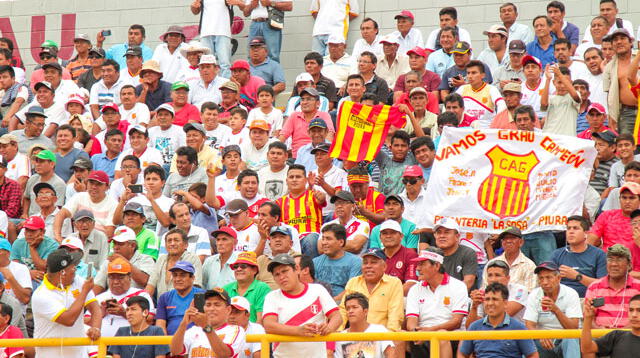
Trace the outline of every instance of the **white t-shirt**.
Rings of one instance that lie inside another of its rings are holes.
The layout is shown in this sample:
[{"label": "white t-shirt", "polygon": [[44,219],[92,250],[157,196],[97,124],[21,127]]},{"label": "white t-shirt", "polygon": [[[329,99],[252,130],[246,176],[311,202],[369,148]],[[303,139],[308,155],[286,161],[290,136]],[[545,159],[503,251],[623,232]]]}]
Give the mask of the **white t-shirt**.
[{"label": "white t-shirt", "polygon": [[259,184],[259,193],[265,195],[270,200],[274,201],[288,193],[288,187],[286,182],[288,167],[286,164],[283,169],[278,172],[273,172],[269,166],[264,167],[257,172],[260,179]]},{"label": "white t-shirt", "polygon": [[[441,30],[440,28],[435,28],[437,29],[432,30],[427,39],[425,44],[425,48],[435,50],[436,48],[437,37]],[[458,29],[459,41],[464,41],[471,45],[471,38],[470,33],[466,30],[458,26],[457,29]]]},{"label": "white t-shirt", "polygon": [[[164,163],[162,153],[158,150],[154,148],[148,147],[147,148],[144,153],[138,157],[140,161],[140,166],[142,171],[148,167],[151,163],[155,163],[161,165]],[[115,170],[117,171],[121,170],[122,159],[128,155],[134,155],[134,151],[132,148],[121,153],[117,161],[115,166]]]},{"label": "white t-shirt", "polygon": [[[110,195],[115,201],[119,201],[122,196],[126,190],[123,183],[123,178],[113,180],[108,191],[108,195]],[[147,191],[144,187],[144,178],[142,173],[140,173],[137,178],[135,183],[131,183],[130,185],[143,185],[143,193]]]},{"label": "white t-shirt", "polygon": [[237,176],[233,178],[229,179],[226,174],[216,177],[216,195],[222,195],[226,193],[229,195],[233,192],[238,192],[237,187]]},{"label": "white t-shirt", "polygon": [[[336,192],[340,190],[349,190],[347,179],[347,174],[344,170],[333,165],[331,169],[325,173],[324,178],[325,182],[336,189]],[[330,203],[329,197],[327,197],[327,201],[326,205],[322,210],[323,215],[327,215],[333,212],[335,208],[334,204]],[[316,185],[314,189],[327,195],[326,191],[320,186]],[[318,176],[318,169],[310,171]]]},{"label": "white t-shirt", "polygon": [[[327,290],[319,284],[305,284],[305,289],[300,295],[293,297],[285,293],[281,289],[273,290],[267,294],[264,301],[263,312],[263,318],[271,315],[276,317],[278,323],[291,326],[301,326],[308,323],[317,324],[321,324],[326,322],[329,315],[338,310],[337,305]],[[304,343],[281,343],[274,346],[273,354],[274,358],[296,357],[313,358],[327,358],[326,342],[306,342]]]},{"label": "white t-shirt", "polygon": [[[245,342],[243,349],[239,353],[237,358],[251,358],[254,353],[261,351],[261,346],[260,342],[251,343]],[[264,328],[259,324],[252,322],[248,322],[248,326],[246,330],[246,334],[265,334]]]},{"label": "white t-shirt", "polygon": [[269,144],[277,140],[274,138],[270,138],[266,144],[262,148],[258,149],[248,140],[240,146],[242,155],[242,159],[246,164],[248,169],[251,169],[257,171],[264,167],[268,166],[267,155]]},{"label": "white t-shirt", "polygon": [[84,209],[88,210],[93,213],[95,220],[95,229],[105,232],[107,226],[114,226],[113,221],[113,217],[118,204],[108,193],[101,202],[97,203],[92,202],[88,193],[89,192],[80,192],[69,199],[65,204],[63,208],[67,209],[72,215],[78,211]]},{"label": "white t-shirt", "polygon": [[276,130],[281,130],[283,125],[283,114],[281,110],[274,107],[270,113],[266,114],[264,113],[261,108],[255,108],[250,111],[248,115],[247,124],[247,128],[252,121],[258,119],[265,120],[270,126],[270,136],[273,136]]},{"label": "white t-shirt", "polygon": [[[357,236],[362,236],[367,237],[367,242],[371,231],[368,223],[359,219],[354,216],[352,216],[345,226],[347,237],[347,241],[353,240]],[[340,220],[337,218],[326,223],[321,227],[331,224],[340,224]],[[364,252],[368,248],[368,244],[366,241],[362,248],[360,253]]]},{"label": "white t-shirt", "polygon": [[[67,119],[66,112],[63,105],[54,102],[50,107],[44,108],[44,112],[47,117],[45,120],[45,128],[42,133],[52,124],[61,125],[65,123]],[[42,106],[37,101],[37,99],[35,99],[31,102],[18,111],[15,115],[20,121],[23,125],[27,119],[25,113],[33,106]]]},{"label": "white t-shirt", "polygon": [[187,62],[187,65],[181,68],[180,71],[177,76],[177,81],[181,81],[186,82],[196,81],[200,79],[200,76],[199,67],[191,67]]},{"label": "white t-shirt", "polygon": [[573,61],[571,65],[569,67],[571,78],[572,82],[573,81],[577,79],[587,80],[591,73],[587,67],[584,62],[578,61]]},{"label": "white t-shirt", "polygon": [[65,103],[69,99],[70,95],[77,94],[80,92],[79,88],[74,81],[70,80],[66,80],[62,79],[58,87],[55,91],[55,96],[54,101],[58,103]]},{"label": "white t-shirt", "polygon": [[200,32],[200,37],[202,38],[208,36],[222,36],[231,37],[231,28],[230,19],[228,15],[228,9],[225,0],[204,0],[201,2],[202,6],[201,10],[202,12],[202,24]]},{"label": "white t-shirt", "polygon": [[[134,126],[139,124],[143,124],[147,125],[150,120],[150,112],[146,104],[142,103],[136,103],[132,108],[128,110],[122,105],[119,106],[120,116],[121,114],[121,119],[130,123],[130,126]],[[105,126],[101,126],[101,128],[105,129]]]},{"label": "white t-shirt", "polygon": [[[542,311],[541,301],[545,294],[539,286],[531,291],[528,297],[526,308],[523,319],[537,324],[538,329],[548,330],[555,329],[563,329],[556,315],[549,311]],[[556,306],[569,318],[577,318],[582,319],[583,316],[580,298],[577,292],[573,289],[560,283],[560,288],[558,296],[555,302]]]},{"label": "white t-shirt", "polygon": [[242,229],[233,228],[237,235],[237,244],[234,249],[234,251],[242,252],[245,251],[254,251],[258,244],[260,240],[260,234],[257,225],[251,220],[251,224],[246,227]]},{"label": "white t-shirt", "polygon": [[[389,347],[394,347],[393,341],[358,341],[346,342],[342,342],[336,342],[334,354],[334,358],[367,357],[385,357],[384,351]],[[376,324],[371,324],[363,331],[366,333],[377,333],[390,332],[387,328],[382,325]],[[340,333],[348,333],[350,330],[344,330]]]},{"label": "white t-shirt", "polygon": [[164,130],[159,126],[150,127],[148,131],[149,135],[149,147],[157,149],[161,152],[165,164],[170,164],[177,149],[182,146],[186,146],[186,137],[185,133],[181,127],[172,124],[168,129]]},{"label": "white t-shirt", "polygon": [[[515,318],[524,324],[523,318],[527,301],[529,295],[526,287],[522,285],[514,283],[509,283],[508,288],[509,294],[508,301],[517,303],[523,306],[521,310],[511,317]],[[483,318],[484,314],[483,305],[478,306],[478,316]]]},{"label": "white t-shirt", "polygon": [[228,138],[225,146],[232,145],[241,145],[245,143],[250,143],[249,130],[247,127],[243,127],[238,133],[233,133],[233,130],[228,136]]},{"label": "white t-shirt", "polygon": [[[131,287],[124,294],[118,295],[114,295],[110,290],[102,293],[95,297],[100,304],[108,300],[114,299],[126,309],[127,307],[126,303],[129,298],[136,296],[142,296],[148,300],[150,308],[149,312],[155,314],[155,309],[153,301],[147,292],[141,289]],[[121,316],[109,314],[108,313],[102,318],[101,335],[105,337],[114,337],[119,327],[127,327],[129,324],[126,318]]]},{"label": "white t-shirt", "polygon": [[460,244],[468,247],[474,250],[476,254],[478,264],[487,264],[487,257],[486,252],[484,249],[484,243],[489,236],[488,234],[481,233],[477,233],[465,232],[461,237]]},{"label": "white t-shirt", "polygon": [[[12,274],[21,287],[26,288],[33,289],[29,268],[25,265],[21,263],[11,260],[8,266],[9,270]],[[9,282],[5,279],[4,283],[5,287],[5,292],[17,299],[14,291]],[[26,309],[27,305],[21,303],[22,307]]]},{"label": "white t-shirt", "polygon": [[317,14],[313,28],[312,36],[336,34],[343,34],[347,33],[350,19],[349,15],[359,15],[359,5],[357,0],[312,0],[310,12]]},{"label": "white t-shirt", "polygon": [[178,80],[178,75],[182,67],[190,65],[187,60],[181,53],[181,49],[187,45],[183,42],[174,50],[173,54],[169,51],[167,42],[160,44],[155,48],[152,59],[158,61],[163,74],[163,80],[172,83]]},{"label": "white t-shirt", "polygon": [[135,87],[136,86],[140,84],[140,76],[139,72],[136,76],[132,75],[127,67],[126,67],[120,70],[120,80],[126,85],[131,85]]},{"label": "white t-shirt", "polygon": [[[214,352],[204,331],[199,326],[193,326],[185,332],[183,343],[184,348],[182,354],[186,354],[189,358],[212,357],[216,357]],[[246,334],[243,328],[233,325],[224,324],[223,326],[215,330],[215,332],[222,340],[232,350],[231,357],[236,358],[246,344]]]},{"label": "white t-shirt", "polygon": [[[61,290],[46,279],[35,291],[31,300],[34,320],[34,338],[86,337],[85,327],[83,323],[83,315],[79,315],[72,326],[69,327],[55,322],[53,317],[57,317],[71,307],[80,291],[84,282],[81,277],[76,276],[72,284],[66,290]],[[86,347],[70,346],[54,346],[52,347],[36,347],[35,351],[37,357],[57,358],[75,358],[86,357],[85,353]],[[84,306],[92,302],[96,301],[93,291],[89,291]]]},{"label": "white t-shirt", "polygon": [[[188,242],[188,246],[187,251],[195,254],[199,256],[210,256],[212,252],[211,251],[211,244],[209,238],[209,234],[206,229],[195,225],[191,225],[188,233],[187,234]],[[161,242],[159,254],[167,254],[165,243],[165,239],[166,231],[162,236],[160,242]]]},{"label": "white t-shirt", "polygon": [[[522,93],[521,105],[527,105],[532,106],[535,111],[539,120],[547,116],[547,112],[540,109],[541,93],[545,86],[545,81],[541,80],[537,87],[531,88],[524,82],[521,87]],[[555,92],[555,88],[552,82],[550,82],[549,94],[550,96]]]},{"label": "white t-shirt", "polygon": [[[157,237],[161,237],[165,233],[168,231],[168,227],[164,227],[158,223],[156,214],[153,210],[150,202],[145,195],[139,194],[130,201],[135,202],[140,204],[143,208],[145,215],[146,219],[144,227],[151,229],[155,226],[155,232]],[[156,202],[163,212],[168,213],[170,208],[176,200],[162,195],[155,199]]]},{"label": "white t-shirt", "polygon": [[14,158],[9,162],[8,161],[7,170],[5,176],[11,179],[16,180],[23,176],[30,177],[31,175],[31,166],[29,158],[25,155],[19,152],[17,152]]},{"label": "white t-shirt", "polygon": [[221,151],[227,144],[228,140],[232,133],[232,130],[226,125],[219,123],[215,129],[211,130],[207,130],[207,139],[205,140],[205,144],[217,150]]},{"label": "white t-shirt", "polygon": [[427,327],[441,324],[450,320],[454,314],[461,314],[466,316],[468,312],[469,299],[466,285],[461,281],[454,278],[445,273],[441,284],[433,292],[426,282],[421,281],[411,287],[407,295],[406,302],[406,317],[414,316],[419,318],[419,327]]}]

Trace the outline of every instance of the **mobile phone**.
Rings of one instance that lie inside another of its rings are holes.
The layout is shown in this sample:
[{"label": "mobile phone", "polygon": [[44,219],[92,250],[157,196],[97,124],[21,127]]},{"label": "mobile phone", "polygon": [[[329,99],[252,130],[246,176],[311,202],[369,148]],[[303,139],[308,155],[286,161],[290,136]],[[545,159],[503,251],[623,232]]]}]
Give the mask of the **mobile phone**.
[{"label": "mobile phone", "polygon": [[94,264],[95,263],[91,262],[88,264],[87,275],[87,279],[91,278],[93,276],[93,272]]},{"label": "mobile phone", "polygon": [[143,186],[140,184],[135,184],[133,185],[129,185],[129,189],[130,188],[132,193],[142,193],[143,191]]},{"label": "mobile phone", "polygon": [[600,307],[604,306],[605,302],[604,297],[598,297],[593,299],[592,300],[592,306],[598,308],[596,307]]},{"label": "mobile phone", "polygon": [[205,297],[204,293],[198,293],[194,294],[194,305],[198,310],[199,312],[204,313]]},{"label": "mobile phone", "polygon": [[454,78],[458,80],[462,80],[464,78],[459,74],[454,77]]},{"label": "mobile phone", "polygon": [[103,37],[111,36],[112,32],[111,34],[111,30],[103,30],[101,33]]},{"label": "mobile phone", "polygon": [[115,299],[108,299],[110,300],[106,300],[105,302],[108,307],[115,306],[117,305],[117,300]]},{"label": "mobile phone", "polygon": [[514,82],[520,82],[522,81],[518,78],[511,78],[511,81]]}]

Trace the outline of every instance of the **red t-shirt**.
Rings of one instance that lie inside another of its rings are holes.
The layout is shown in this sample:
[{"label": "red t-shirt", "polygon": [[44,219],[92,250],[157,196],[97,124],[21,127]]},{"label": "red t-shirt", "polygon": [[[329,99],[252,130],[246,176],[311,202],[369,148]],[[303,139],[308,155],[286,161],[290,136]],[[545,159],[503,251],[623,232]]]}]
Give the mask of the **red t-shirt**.
[{"label": "red t-shirt", "polygon": [[[20,339],[24,338],[22,331],[18,328],[14,326],[9,326],[2,332],[0,332],[0,340],[5,339]],[[4,357],[9,358],[13,357],[18,354],[24,354],[24,351],[22,347],[0,347],[0,357]],[[13,313],[16,314],[21,314],[19,313]]]},{"label": "red t-shirt", "polygon": [[[173,122],[173,124],[177,125],[182,127],[190,121],[194,121],[199,123],[201,122],[200,113],[198,109],[195,105],[187,103],[179,111],[175,112],[175,116]],[[169,103],[174,106],[173,102]]]},{"label": "red t-shirt", "polygon": [[386,261],[387,267],[385,271],[386,274],[398,278],[404,283],[409,280],[418,281],[416,273],[416,264],[410,261],[418,256],[414,250],[401,246],[400,250],[391,257],[388,257]]},{"label": "red t-shirt", "polygon": [[257,91],[260,86],[265,85],[265,81],[260,77],[251,75],[249,81],[245,85],[240,88],[240,103],[246,106],[249,110],[255,108],[257,105]]}]

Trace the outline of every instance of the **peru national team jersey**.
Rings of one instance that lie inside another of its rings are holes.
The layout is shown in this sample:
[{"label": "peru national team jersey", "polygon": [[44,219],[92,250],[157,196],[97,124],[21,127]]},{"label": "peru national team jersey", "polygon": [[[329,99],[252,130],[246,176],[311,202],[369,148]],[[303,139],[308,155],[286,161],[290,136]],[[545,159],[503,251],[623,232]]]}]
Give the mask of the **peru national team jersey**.
[{"label": "peru national team jersey", "polygon": [[462,96],[464,101],[465,113],[478,119],[479,127],[482,128],[488,128],[496,114],[507,108],[506,104],[501,94],[497,88],[484,82],[481,88],[475,90],[469,85],[463,85],[455,92]]},{"label": "peru national team jersey", "polygon": [[[354,216],[344,225],[347,235],[347,241],[353,240],[357,236],[365,236],[367,239],[361,250],[360,254],[365,251],[368,247],[368,239],[371,231],[368,222],[358,219]],[[324,224],[323,227],[332,223],[340,224],[340,220],[336,218]]]},{"label": "peru national team jersey", "polygon": [[[185,332],[183,344],[184,345],[182,355],[187,354],[189,358],[217,357],[214,352],[205,333],[201,327],[193,326]],[[246,342],[246,335],[244,329],[236,325],[230,325],[226,324],[215,330],[216,333],[227,346],[231,348],[231,357],[235,358],[239,356]]]},{"label": "peru national team jersey", "polygon": [[282,221],[286,224],[290,225],[297,229],[300,234],[310,233],[312,232],[319,233],[322,222],[322,209],[326,204],[322,205],[317,202],[311,190],[306,190],[303,194],[295,198],[290,194],[284,196],[277,200],[277,203],[280,207],[282,211]]},{"label": "peru national team jersey", "polygon": [[[290,326],[301,326],[309,323],[318,325],[326,322],[329,315],[339,309],[329,292],[325,288],[318,284],[306,284],[302,293],[296,296],[289,295],[280,289],[269,292],[265,297],[263,309],[263,318],[272,315],[277,318],[278,323]],[[304,343],[274,343],[273,348],[273,354],[274,358],[293,357],[316,358],[327,358],[326,342],[306,342]]]}]

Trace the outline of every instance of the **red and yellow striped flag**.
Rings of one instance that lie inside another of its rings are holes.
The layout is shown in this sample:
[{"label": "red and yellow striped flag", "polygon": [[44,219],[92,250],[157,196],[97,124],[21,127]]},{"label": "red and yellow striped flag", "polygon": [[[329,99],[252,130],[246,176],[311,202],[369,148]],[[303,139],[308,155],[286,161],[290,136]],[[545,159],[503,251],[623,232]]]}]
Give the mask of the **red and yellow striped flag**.
[{"label": "red and yellow striped flag", "polygon": [[385,105],[368,106],[350,101],[345,101],[341,106],[338,113],[337,126],[335,138],[331,146],[330,155],[332,157],[355,162],[366,161],[372,161],[375,157],[387,135],[390,124],[400,128],[404,126],[406,120],[403,113],[400,112],[397,107]]}]

